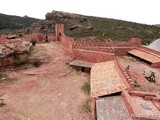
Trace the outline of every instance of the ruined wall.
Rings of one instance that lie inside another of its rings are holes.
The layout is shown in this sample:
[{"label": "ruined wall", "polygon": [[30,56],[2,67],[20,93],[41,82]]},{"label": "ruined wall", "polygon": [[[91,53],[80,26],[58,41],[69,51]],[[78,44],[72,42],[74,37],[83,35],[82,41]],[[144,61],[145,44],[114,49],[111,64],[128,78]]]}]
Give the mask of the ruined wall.
[{"label": "ruined wall", "polygon": [[160,68],[160,62],[158,63],[152,63],[151,66],[153,68]]},{"label": "ruined wall", "polygon": [[[147,113],[142,111],[141,112],[140,114],[142,115],[135,117],[133,116],[131,116],[131,120],[158,120],[159,116],[158,116],[160,112],[159,109],[160,111],[160,106],[156,103],[160,102],[160,98],[158,94],[149,92],[135,91],[129,91],[123,90],[125,91],[122,91],[121,95],[123,100],[130,115],[134,115],[138,115],[138,113],[141,109],[141,103],[143,103],[144,100],[145,101],[151,104],[151,106],[153,106],[152,108],[155,110],[151,111],[150,110],[150,114],[146,115],[145,114]],[[134,96],[137,97],[138,99],[138,97],[143,100],[143,101],[139,101],[140,102],[139,105],[134,103],[136,103],[136,101],[133,101],[132,97]],[[150,116],[149,115],[151,115],[153,114],[153,116]],[[158,115],[157,113],[158,111]],[[145,116],[143,116],[143,115],[145,115]]]},{"label": "ruined wall", "polygon": [[104,44],[97,44],[87,43],[79,42],[75,42],[73,46],[73,49],[83,49],[87,50],[96,51],[110,53],[117,55],[126,55],[127,53],[127,51],[132,50],[132,49],[137,47],[141,45],[141,41],[140,43],[141,40],[137,38],[132,38],[130,42],[123,42],[115,41],[107,42]]},{"label": "ruined wall", "polygon": [[138,49],[146,52],[150,52],[160,56],[160,52],[146,47],[140,46],[142,47],[136,48]]},{"label": "ruined wall", "polygon": [[74,42],[75,42],[73,38],[68,37],[64,35],[62,35],[61,37],[60,35],[61,44],[62,48],[67,55],[69,55],[73,56],[73,46]]},{"label": "ruined wall", "polygon": [[138,38],[134,38],[129,42],[125,42],[113,41],[107,42],[104,44],[86,43],[82,42],[78,42],[73,39],[75,38],[71,38],[67,36],[65,36],[64,31],[64,25],[62,24],[56,24],[55,28],[56,36],[56,41],[61,41],[61,44],[63,49],[67,55],[70,55],[75,58],[79,60],[82,60],[90,62],[101,62],[105,61],[112,60],[114,59],[114,55],[126,55],[128,51],[133,49],[134,48],[141,46],[141,40]]},{"label": "ruined wall", "polygon": [[[141,51],[145,52],[149,54],[151,54],[158,57],[160,60],[160,52],[157,51],[146,47],[137,47],[139,48],[135,48]],[[160,62],[156,62],[158,63],[152,63],[151,66],[153,68],[160,68]]]},{"label": "ruined wall", "polygon": [[55,31],[56,41],[60,41],[62,39],[60,38],[63,34],[64,36],[64,25],[62,24],[56,24],[55,27]]},{"label": "ruined wall", "polygon": [[7,35],[1,35],[0,38],[0,40],[7,39]]},{"label": "ruined wall", "polygon": [[24,38],[33,39],[36,40],[37,42],[41,42],[45,39],[45,35],[43,34],[28,34],[30,35],[25,35],[21,37]]},{"label": "ruined wall", "polygon": [[129,42],[123,41],[112,41],[108,42],[108,41],[104,43],[95,43],[97,44],[93,43],[88,43],[80,42],[76,42],[74,46],[77,48],[80,47],[84,47],[82,46],[88,47],[86,46],[92,47],[92,46],[97,48],[100,47],[98,48],[111,47],[121,47],[119,48],[128,47],[130,48],[135,47],[133,48],[138,47],[142,46],[141,45],[141,39],[137,38],[132,38]]},{"label": "ruined wall", "polygon": [[76,59],[90,62],[94,62],[94,63],[98,62],[102,62],[112,60],[114,60],[114,55],[113,54],[109,54],[104,52],[89,51],[85,50],[73,49],[73,57]]},{"label": "ruined wall", "polygon": [[123,82],[127,87],[128,90],[132,88],[133,86],[131,82],[130,84],[130,82],[127,77],[127,76],[124,75],[124,72],[121,67],[117,59],[115,57],[114,61],[115,65],[115,69],[119,72],[118,73],[123,81]]}]

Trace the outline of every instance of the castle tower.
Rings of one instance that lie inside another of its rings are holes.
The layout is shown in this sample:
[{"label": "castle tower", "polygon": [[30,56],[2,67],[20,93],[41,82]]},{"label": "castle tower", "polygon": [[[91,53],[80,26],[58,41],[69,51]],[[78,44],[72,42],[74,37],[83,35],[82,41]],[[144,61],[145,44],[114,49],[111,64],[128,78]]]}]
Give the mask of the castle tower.
[{"label": "castle tower", "polygon": [[56,40],[56,41],[60,41],[60,38],[63,34],[64,36],[64,25],[62,24],[56,24],[55,26]]}]

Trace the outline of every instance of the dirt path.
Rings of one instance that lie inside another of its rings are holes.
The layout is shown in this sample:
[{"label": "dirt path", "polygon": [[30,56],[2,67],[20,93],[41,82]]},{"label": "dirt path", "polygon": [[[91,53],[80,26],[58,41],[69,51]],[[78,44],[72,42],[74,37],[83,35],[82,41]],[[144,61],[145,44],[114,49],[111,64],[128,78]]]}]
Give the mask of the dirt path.
[{"label": "dirt path", "polygon": [[71,59],[65,55],[58,43],[50,43],[46,44],[38,44],[35,48],[35,55],[38,55],[40,57],[45,56],[45,58],[49,59],[47,63],[44,64],[38,68],[33,68],[25,70],[14,72],[4,72],[11,77],[15,77],[19,79],[13,84],[7,85],[3,96],[0,97],[4,99],[6,105],[4,107],[0,107],[0,120],[89,120],[91,115],[84,111],[83,106],[86,100],[89,99],[89,96],[82,92],[81,88],[83,84],[89,81],[89,75],[84,73],[79,72],[66,65],[66,62]]}]

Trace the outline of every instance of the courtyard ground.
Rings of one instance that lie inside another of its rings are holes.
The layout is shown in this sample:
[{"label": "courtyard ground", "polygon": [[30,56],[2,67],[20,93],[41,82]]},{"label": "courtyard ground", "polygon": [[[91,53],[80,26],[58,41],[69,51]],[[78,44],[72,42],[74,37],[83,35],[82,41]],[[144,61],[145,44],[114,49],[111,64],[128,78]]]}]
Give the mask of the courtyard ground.
[{"label": "courtyard ground", "polygon": [[[138,79],[133,76],[131,76],[132,78],[133,79],[137,81],[140,86],[141,87],[137,87],[133,88],[136,90],[140,90],[150,92],[155,92],[160,94],[160,68],[152,68],[146,63],[140,61],[132,57],[128,56],[120,56],[122,57],[117,57],[118,60],[120,64],[124,69],[127,68],[128,65],[130,65],[130,68],[129,69],[135,76],[140,75],[138,78]],[[145,79],[145,76],[149,77],[148,76],[150,75],[151,71],[154,72],[155,72],[155,76],[156,82],[154,83],[155,82],[150,82]]]},{"label": "courtyard ground", "polygon": [[77,71],[66,64],[71,58],[64,54],[63,50],[58,42],[52,42],[50,43],[38,44],[34,47],[33,56],[39,57],[39,58],[43,59],[44,63],[40,67],[36,68],[31,68],[22,70],[14,71],[9,71],[1,72],[1,74],[5,74],[12,78],[16,78],[15,82],[7,83],[0,83],[0,98],[4,99],[4,103],[7,104],[0,108],[0,120],[88,120],[91,118],[90,113],[87,113],[84,109],[84,105],[90,97],[81,90],[81,87],[87,82],[89,82],[89,74],[85,73],[81,73],[80,71]]}]

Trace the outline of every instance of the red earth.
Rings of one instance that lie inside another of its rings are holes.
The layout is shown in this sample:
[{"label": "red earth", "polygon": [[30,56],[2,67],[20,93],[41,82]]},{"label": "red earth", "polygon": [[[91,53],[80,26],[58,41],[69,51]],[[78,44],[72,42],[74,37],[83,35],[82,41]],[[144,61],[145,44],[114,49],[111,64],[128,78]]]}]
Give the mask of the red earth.
[{"label": "red earth", "polygon": [[71,58],[64,54],[63,50],[58,42],[50,42],[52,43],[38,44],[36,45],[32,53],[32,56],[41,58],[45,62],[40,67],[36,68],[31,68],[22,70],[14,71],[6,71],[1,73],[5,74],[12,78],[18,79],[12,83],[0,83],[0,98],[4,100],[5,105],[2,107],[0,107],[0,120],[91,120],[91,115],[85,111],[84,106],[86,102],[90,97],[81,90],[81,87],[87,82],[89,82],[89,74],[77,71],[66,64]]}]

